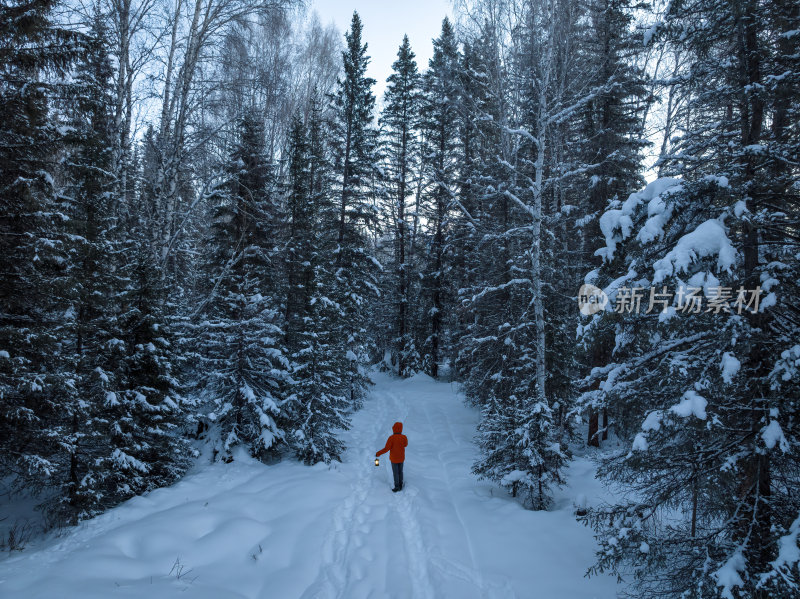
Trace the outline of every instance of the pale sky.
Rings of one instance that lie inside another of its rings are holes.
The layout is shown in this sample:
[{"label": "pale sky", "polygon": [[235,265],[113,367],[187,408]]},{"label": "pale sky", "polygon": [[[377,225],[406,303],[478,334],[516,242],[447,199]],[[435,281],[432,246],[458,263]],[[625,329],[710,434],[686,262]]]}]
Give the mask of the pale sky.
[{"label": "pale sky", "polygon": [[343,34],[349,27],[353,11],[359,12],[363,25],[363,39],[368,45],[368,54],[372,57],[367,74],[377,80],[374,90],[379,103],[382,99],[386,79],[391,73],[391,65],[396,59],[397,51],[402,41],[403,35],[407,34],[420,71],[426,69],[432,53],[432,39],[439,36],[442,20],[446,15],[453,21],[453,12],[450,0],[311,0],[309,9],[317,12],[323,24],[334,23]]}]

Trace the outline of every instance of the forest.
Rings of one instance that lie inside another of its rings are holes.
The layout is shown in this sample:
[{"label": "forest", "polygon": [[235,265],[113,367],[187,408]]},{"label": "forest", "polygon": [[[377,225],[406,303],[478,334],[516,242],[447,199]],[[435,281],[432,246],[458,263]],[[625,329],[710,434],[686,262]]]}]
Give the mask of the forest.
[{"label": "forest", "polygon": [[380,98],[369,75],[368,27],[355,11],[344,34],[295,0],[1,0],[0,22],[0,477],[9,488],[31,495],[51,526],[73,525],[154,489],[173,484],[199,459],[231,462],[238,447],[268,465],[291,459],[310,465],[339,461],[346,448],[341,436],[369,392],[371,370],[454,381],[480,416],[474,477],[496,483],[529,510],[547,510],[577,446],[597,449],[598,477],[620,491],[615,502],[579,512],[600,543],[590,574],[610,572],[629,580],[632,597],[796,598],[800,582],[800,5],[794,0],[460,0],[442,24],[429,64],[419,64],[407,37],[397,40],[397,57]]}]

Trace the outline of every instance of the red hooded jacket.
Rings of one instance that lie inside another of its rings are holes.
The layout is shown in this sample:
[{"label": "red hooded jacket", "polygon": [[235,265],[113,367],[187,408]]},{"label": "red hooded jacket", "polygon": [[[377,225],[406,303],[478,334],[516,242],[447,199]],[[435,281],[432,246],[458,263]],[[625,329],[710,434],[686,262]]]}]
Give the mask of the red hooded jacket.
[{"label": "red hooded jacket", "polygon": [[388,438],[387,442],[384,448],[376,453],[376,457],[390,451],[390,461],[393,463],[400,463],[404,462],[405,456],[405,447],[409,444],[406,436],[401,434],[403,426],[401,422],[395,422],[392,428],[394,434]]}]

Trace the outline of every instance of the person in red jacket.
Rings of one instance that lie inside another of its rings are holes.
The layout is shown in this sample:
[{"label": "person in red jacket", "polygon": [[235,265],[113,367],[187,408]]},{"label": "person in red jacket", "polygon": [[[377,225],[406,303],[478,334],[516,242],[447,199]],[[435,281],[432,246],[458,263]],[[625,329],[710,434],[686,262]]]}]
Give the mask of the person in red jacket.
[{"label": "person in red jacket", "polygon": [[394,482],[393,492],[397,492],[401,490],[403,486],[403,467],[405,456],[405,448],[408,444],[407,437],[402,434],[403,426],[401,422],[395,422],[392,428],[394,434],[389,437],[384,448],[376,453],[376,457],[390,451],[390,460],[392,467]]}]

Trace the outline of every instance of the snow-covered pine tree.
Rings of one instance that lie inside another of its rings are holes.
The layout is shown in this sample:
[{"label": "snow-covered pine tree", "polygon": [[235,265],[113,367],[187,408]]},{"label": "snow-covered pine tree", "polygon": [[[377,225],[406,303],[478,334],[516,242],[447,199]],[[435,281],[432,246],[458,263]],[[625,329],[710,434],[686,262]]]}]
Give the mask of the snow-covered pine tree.
[{"label": "snow-covered pine tree", "polygon": [[520,490],[520,480],[524,474],[525,465],[520,463],[522,456],[517,444],[519,437],[513,434],[520,424],[517,418],[520,414],[517,406],[510,406],[511,401],[490,395],[483,403],[476,441],[482,455],[480,460],[473,466],[473,473],[480,478],[491,480],[506,488],[513,497],[517,497]]},{"label": "snow-covered pine tree", "polygon": [[483,276],[477,271],[485,264],[479,257],[478,248],[482,239],[484,223],[484,196],[489,179],[484,179],[483,171],[489,166],[495,165],[492,154],[496,145],[492,135],[493,127],[489,119],[479,117],[492,112],[490,81],[481,41],[468,38],[463,43],[462,59],[459,71],[459,91],[460,97],[458,134],[461,153],[456,207],[453,211],[449,245],[450,249],[451,275],[457,294],[455,314],[450,324],[450,334],[454,341],[452,351],[454,355],[452,360],[459,378],[467,377],[471,371],[469,358],[465,363],[466,368],[462,371],[459,355],[469,335],[468,328],[473,324],[474,314],[463,305],[475,291],[477,281]]},{"label": "snow-covered pine tree", "polygon": [[464,58],[465,72],[461,73],[461,98],[459,114],[461,143],[465,158],[461,176],[457,208],[453,210],[453,233],[449,243],[459,278],[459,298],[464,324],[458,339],[457,370],[469,401],[478,406],[500,401],[495,410],[516,410],[518,406],[503,403],[509,398],[514,382],[509,369],[514,358],[512,344],[508,341],[512,324],[525,302],[514,286],[525,284],[522,280],[515,281],[513,259],[520,250],[519,237],[509,233],[521,222],[505,191],[509,191],[508,172],[500,163],[508,158],[508,144],[504,148],[502,126],[507,122],[509,106],[502,94],[508,83],[503,75],[498,45],[492,29],[488,27],[465,46]]},{"label": "snow-covered pine tree", "polygon": [[524,505],[535,510],[545,509],[551,504],[550,488],[565,484],[563,469],[570,457],[553,433],[553,413],[540,414],[540,410],[550,412],[550,408],[542,401],[532,405],[530,401],[513,394],[507,398],[492,397],[484,405],[478,431],[478,444],[483,456],[473,467],[473,472],[480,478],[491,480],[508,490],[512,497],[520,497]]},{"label": "snow-covered pine tree", "polygon": [[358,12],[354,12],[349,31],[345,33],[346,47],[342,54],[344,72],[333,98],[329,132],[335,181],[333,188],[337,196],[337,210],[330,225],[336,233],[332,267],[335,277],[326,300],[336,304],[339,311],[334,339],[343,347],[342,358],[346,369],[351,402],[355,407],[359,405],[369,381],[363,366],[369,357],[369,338],[367,328],[368,304],[378,294],[377,275],[379,264],[372,254],[368,229],[377,222],[375,194],[378,172],[378,134],[372,123],[375,100],[372,90],[375,80],[365,75],[369,59],[366,42],[362,44],[362,24]]},{"label": "snow-covered pine tree", "polygon": [[68,217],[69,247],[63,273],[55,285],[61,291],[66,307],[63,319],[54,326],[62,341],[61,368],[73,375],[72,384],[63,390],[60,406],[63,421],[61,444],[66,453],[61,490],[50,503],[63,519],[72,522],[93,515],[129,496],[117,493],[97,471],[107,451],[115,422],[108,420],[107,403],[116,403],[117,362],[124,352],[118,323],[119,297],[123,282],[119,276],[120,229],[116,226],[113,190],[116,182],[112,168],[114,139],[112,85],[113,70],[106,49],[108,42],[103,15],[96,9],[85,43],[85,51],[77,66],[65,110],[65,155],[62,161],[64,184],[61,202]]},{"label": "snow-covered pine tree", "polygon": [[72,376],[61,367],[61,349],[53,327],[62,317],[65,307],[50,282],[63,273],[67,250],[64,227],[67,218],[56,196],[54,174],[62,143],[62,130],[58,127],[52,109],[57,98],[68,95],[67,71],[82,52],[82,36],[55,25],[51,17],[55,3],[51,0],[10,0],[0,5],[0,194],[0,255],[4,264],[0,271],[0,457],[3,472],[14,476],[14,483],[34,492],[50,485],[63,471],[64,450],[59,447],[62,393],[71,386]]},{"label": "snow-covered pine tree", "polygon": [[[620,315],[601,311],[594,320],[617,320],[612,361],[586,378],[587,388],[596,384],[618,408],[621,431],[629,446],[606,460],[600,473],[630,490],[629,498],[590,510],[588,518],[601,542],[596,569],[630,575],[632,593],[670,597],[794,597],[798,591],[797,533],[800,517],[798,486],[798,397],[795,386],[798,325],[793,315],[796,300],[798,189],[788,172],[798,160],[798,132],[786,118],[798,110],[796,63],[789,67],[786,41],[798,27],[798,10],[781,3],[685,2],[671,5],[663,20],[650,30],[656,40],[691,51],[692,60],[673,82],[681,99],[680,130],[663,162],[666,176],[609,208],[601,218],[608,295],[627,309]],[[644,308],[654,305],[649,314],[634,314],[635,287],[645,288]]]},{"label": "snow-covered pine tree", "polygon": [[227,165],[227,182],[219,188],[214,209],[209,270],[213,273],[212,297],[204,309],[204,350],[207,356],[203,372],[214,408],[208,416],[219,442],[217,450],[227,459],[236,445],[243,445],[254,457],[265,458],[275,451],[285,436],[282,405],[290,367],[284,342],[283,313],[280,309],[282,289],[277,284],[278,258],[272,254],[275,243],[271,229],[278,217],[271,168],[264,155],[264,127],[258,115],[248,110],[241,119],[238,135]]},{"label": "snow-covered pine tree", "polygon": [[288,287],[286,337],[292,366],[290,391],[286,403],[291,423],[287,441],[298,457],[307,464],[340,460],[344,445],[337,435],[348,428],[349,389],[347,383],[347,371],[342,369],[341,352],[342,344],[337,342],[334,325],[337,317],[335,306],[323,295],[324,288],[333,283],[333,277],[323,253],[321,244],[323,202],[328,201],[324,190],[329,181],[322,134],[323,127],[319,102],[313,97],[307,127],[298,115],[293,122],[289,137],[288,160],[288,210],[289,239],[287,245],[287,261]]},{"label": "snow-covered pine tree", "polygon": [[105,508],[119,501],[174,482],[187,468],[190,456],[185,437],[187,422],[193,419],[189,411],[193,403],[183,395],[183,388],[177,379],[173,334],[163,310],[163,299],[168,290],[163,288],[162,275],[148,241],[149,232],[140,225],[131,230],[123,249],[124,263],[121,270],[125,283],[120,294],[121,310],[118,318],[122,337],[109,340],[109,351],[123,350],[113,377],[114,390],[107,395],[102,411],[107,429],[108,441],[104,456],[96,465],[96,476],[107,492]]},{"label": "snow-covered pine tree", "polygon": [[421,109],[423,144],[423,160],[426,166],[428,182],[421,212],[428,223],[425,255],[421,260],[422,293],[420,319],[424,370],[434,378],[438,377],[440,364],[446,354],[445,317],[453,297],[449,284],[446,252],[450,212],[452,208],[452,198],[456,190],[459,153],[458,148],[458,74],[460,70],[460,57],[454,29],[448,18],[444,18],[440,35],[433,43],[434,51],[422,83],[424,98]]},{"label": "snow-covered pine tree", "polygon": [[319,258],[315,238],[315,221],[318,217],[311,187],[313,183],[311,173],[312,164],[307,127],[298,113],[293,119],[288,136],[287,177],[287,214],[288,236],[285,252],[287,287],[285,336],[288,350],[293,353],[299,348],[298,334],[304,330],[313,292],[314,262]]},{"label": "snow-covered pine tree", "polygon": [[108,440],[102,458],[95,464],[94,485],[107,491],[103,508],[115,502],[173,482],[186,470],[190,456],[185,437],[185,427],[193,418],[193,402],[183,395],[184,387],[177,381],[179,357],[174,344],[175,335],[165,312],[166,298],[170,291],[153,244],[151,221],[155,207],[153,181],[155,158],[152,129],[142,143],[140,167],[122,209],[117,210],[121,234],[117,268],[122,285],[118,294],[119,312],[117,317],[119,336],[109,341],[109,352],[121,351],[122,355],[114,358],[116,370],[110,378],[115,384],[103,407]]},{"label": "snow-covered pine tree", "polygon": [[[632,27],[633,5],[629,0],[595,0],[588,5],[588,21],[580,31],[578,53],[580,68],[588,85],[587,93],[591,98],[578,113],[575,132],[576,138],[570,149],[571,154],[578,157],[576,163],[567,166],[576,175],[569,193],[579,211],[575,215],[580,221],[580,257],[574,266],[579,275],[600,264],[594,253],[601,238],[599,218],[610,202],[625,199],[644,184],[641,174],[641,155],[646,143],[643,132],[642,113],[649,99],[644,76],[636,61],[638,53],[642,51],[640,33]],[[586,360],[589,368],[604,366],[609,359],[614,345],[614,330],[603,325],[594,332]],[[588,444],[597,447],[607,436],[609,426],[608,409],[600,396],[586,406],[589,417]],[[593,273],[585,282],[600,285],[607,284]],[[571,281],[573,294],[583,281],[573,277]]]},{"label": "snow-covered pine tree", "polygon": [[387,197],[388,215],[388,228],[392,236],[392,258],[383,276],[384,301],[390,304],[390,315],[392,364],[396,364],[396,373],[402,377],[412,374],[420,369],[420,357],[412,329],[412,312],[417,291],[417,280],[410,249],[413,213],[408,203],[418,184],[420,161],[419,115],[421,98],[419,84],[420,78],[408,38],[404,36],[403,42],[398,51],[396,60],[393,64],[393,73],[389,76],[381,120],[388,189]]}]

